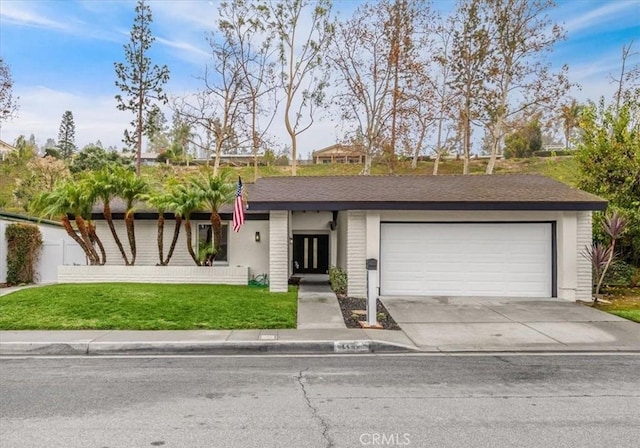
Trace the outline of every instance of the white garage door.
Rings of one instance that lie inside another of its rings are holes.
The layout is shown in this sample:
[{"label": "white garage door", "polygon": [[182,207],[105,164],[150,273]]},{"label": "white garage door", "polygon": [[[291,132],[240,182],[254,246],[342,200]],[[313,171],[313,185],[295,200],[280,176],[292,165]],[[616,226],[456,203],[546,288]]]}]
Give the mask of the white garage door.
[{"label": "white garage door", "polygon": [[381,223],[380,290],[381,295],[474,296],[539,297],[550,297],[552,292],[552,228],[550,223]]}]

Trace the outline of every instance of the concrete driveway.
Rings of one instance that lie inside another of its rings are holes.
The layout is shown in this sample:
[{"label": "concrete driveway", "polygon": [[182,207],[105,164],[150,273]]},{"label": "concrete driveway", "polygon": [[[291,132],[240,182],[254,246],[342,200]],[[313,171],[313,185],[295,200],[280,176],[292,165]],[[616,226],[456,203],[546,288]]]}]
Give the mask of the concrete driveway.
[{"label": "concrete driveway", "polygon": [[555,299],[503,298],[383,297],[382,301],[391,315],[410,339],[422,350],[433,351],[536,351],[609,350],[633,351],[640,350],[640,324],[573,302]]}]

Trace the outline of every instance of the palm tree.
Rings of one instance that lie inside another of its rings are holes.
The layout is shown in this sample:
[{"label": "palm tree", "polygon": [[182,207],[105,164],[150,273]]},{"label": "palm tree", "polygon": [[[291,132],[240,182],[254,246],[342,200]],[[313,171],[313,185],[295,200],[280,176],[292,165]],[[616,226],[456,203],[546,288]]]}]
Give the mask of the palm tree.
[{"label": "palm tree", "polygon": [[219,213],[220,207],[233,201],[235,196],[236,186],[227,180],[227,173],[222,173],[214,176],[210,170],[205,173],[202,173],[201,176],[192,180],[192,184],[198,193],[203,203],[211,214],[210,218],[213,235],[213,257],[219,252],[222,239],[222,225]]},{"label": "palm tree", "polygon": [[[33,209],[39,212],[43,216],[56,217],[60,220],[68,235],[76,241],[85,253],[91,265],[105,264],[104,250],[91,221],[91,212],[94,203],[90,195],[88,195],[85,186],[82,182],[67,181],[57,185],[52,191],[44,192],[37,196],[32,203]],[[77,233],[70,221],[69,216],[73,214],[77,229]],[[94,247],[95,242],[101,247],[102,259]]]},{"label": "palm tree", "polygon": [[168,196],[167,198],[168,202],[166,205],[168,211],[172,211],[174,214],[174,231],[173,236],[166,259],[164,261],[164,265],[168,265],[173,254],[176,246],[179,235],[182,222],[182,215],[180,211],[175,209],[174,206],[176,202],[176,198],[178,194],[176,190],[176,185],[171,181],[168,191]]},{"label": "palm tree", "polygon": [[[202,200],[199,191],[194,188],[192,184],[179,184],[173,192],[172,197],[169,205],[176,215],[176,218],[181,217],[184,221],[185,233],[186,231],[187,248],[188,252],[194,261],[196,265],[200,266],[201,262],[194,251],[192,243],[192,230],[190,220],[191,214],[202,206]],[[174,233],[174,243],[178,236]]]},{"label": "palm tree", "polygon": [[[148,194],[143,195],[142,199],[157,210],[158,214],[158,224],[157,239],[159,259],[159,265],[162,266],[168,265],[174,251],[179,235],[182,219],[181,215],[174,210],[175,205],[177,201],[176,191],[176,178],[170,178],[163,186],[153,190]],[[164,233],[165,219],[164,214],[167,212],[174,212],[175,220],[174,231],[172,241],[166,259],[164,257]]]},{"label": "palm tree", "polygon": [[134,222],[135,202],[149,192],[149,186],[146,180],[140,177],[136,176],[134,172],[126,170],[119,170],[116,180],[118,196],[126,202],[125,219],[125,224],[127,231],[127,235],[131,251],[131,258],[128,265],[134,265],[136,258],[136,244]]},{"label": "palm tree", "polygon": [[573,131],[578,125],[579,120],[583,107],[573,98],[570,103],[561,106],[561,110],[560,117],[563,122],[563,131],[565,139],[565,149],[569,149],[571,138]]},{"label": "palm tree", "polygon": [[119,177],[125,168],[117,166],[111,166],[107,165],[99,171],[93,173],[88,179],[92,195],[103,203],[103,213],[111,233],[125,263],[125,265],[129,265],[129,260],[114,225],[111,209],[111,201],[118,196],[119,182]]}]

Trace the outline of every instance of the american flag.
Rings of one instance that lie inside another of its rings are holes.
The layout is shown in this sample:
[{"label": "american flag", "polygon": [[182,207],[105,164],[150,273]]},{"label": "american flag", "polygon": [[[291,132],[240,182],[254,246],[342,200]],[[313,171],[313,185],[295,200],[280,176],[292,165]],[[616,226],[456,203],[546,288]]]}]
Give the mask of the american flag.
[{"label": "american flag", "polygon": [[239,232],[240,228],[245,221],[244,205],[243,198],[243,187],[242,182],[240,176],[238,179],[238,184],[234,206],[233,217],[232,221],[233,227],[233,232]]}]

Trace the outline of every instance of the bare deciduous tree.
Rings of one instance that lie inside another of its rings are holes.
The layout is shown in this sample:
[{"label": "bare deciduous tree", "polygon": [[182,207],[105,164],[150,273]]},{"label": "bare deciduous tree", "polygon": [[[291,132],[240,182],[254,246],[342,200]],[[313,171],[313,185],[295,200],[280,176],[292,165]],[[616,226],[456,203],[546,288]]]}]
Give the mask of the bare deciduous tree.
[{"label": "bare deciduous tree", "polygon": [[456,101],[455,92],[450,89],[449,85],[452,81],[452,65],[451,61],[452,55],[453,21],[450,19],[440,22],[435,28],[434,59],[435,73],[431,78],[437,113],[437,126],[435,148],[434,147],[435,158],[433,168],[433,175],[437,175],[441,158],[444,150],[444,144],[448,139],[451,129],[447,124],[452,118],[453,105]]},{"label": "bare deciduous tree", "polygon": [[[226,41],[230,43],[230,49],[241,73],[242,83],[242,89],[246,98],[245,105],[250,119],[240,122],[240,127],[247,136],[251,144],[254,162],[254,181],[258,176],[258,153],[263,144],[265,136],[275,116],[278,105],[278,101],[275,95],[275,64],[273,60],[275,49],[273,45],[274,35],[273,29],[266,28],[261,20],[260,13],[255,4],[244,0],[232,0],[222,3],[219,9],[220,17],[219,27]],[[260,115],[266,115],[267,120],[266,125],[261,127],[259,123]],[[264,100],[269,100],[269,108],[263,107]]]},{"label": "bare deciduous tree", "polygon": [[278,57],[280,65],[279,75],[280,87],[284,97],[284,124],[291,141],[292,176],[297,174],[297,137],[313,125],[317,107],[323,103],[325,88],[327,84],[327,74],[322,64],[325,53],[333,37],[334,27],[331,16],[331,0],[283,0],[276,2],[269,0],[266,3],[258,6],[269,29],[275,32],[277,40]]},{"label": "bare deciduous tree", "polygon": [[337,100],[341,107],[343,119],[355,120],[357,124],[356,133],[359,137],[365,158],[362,174],[370,175],[372,160],[377,153],[388,130],[391,114],[393,71],[389,55],[391,44],[389,37],[381,27],[389,17],[390,1],[385,1],[376,5],[364,4],[357,9],[352,18],[337,26],[336,36],[330,57],[330,62],[337,70],[340,83],[343,87],[337,96]]},{"label": "bare deciduous tree", "polygon": [[176,99],[173,104],[174,112],[185,123],[203,130],[205,134],[212,136],[214,141],[214,158],[213,175],[217,175],[220,164],[220,157],[225,146],[237,136],[236,130],[245,111],[246,94],[243,90],[243,72],[234,55],[233,44],[225,40],[219,42],[211,35],[209,41],[212,50],[213,66],[207,68],[201,79],[204,85],[202,90],[191,96]]},{"label": "bare deciduous tree", "polygon": [[0,127],[2,122],[12,118],[18,108],[16,101],[18,99],[13,97],[13,80],[9,66],[5,63],[4,59],[0,56]]},{"label": "bare deciduous tree", "polygon": [[469,166],[473,123],[480,117],[479,104],[486,96],[486,87],[485,82],[489,75],[488,70],[488,63],[490,47],[490,38],[487,20],[481,9],[482,4],[481,0],[467,0],[460,4],[453,18],[454,28],[452,46],[452,81],[450,85],[459,99],[459,103],[457,112],[462,138],[462,151],[464,159],[463,174],[469,174]]},{"label": "bare deciduous tree", "polygon": [[508,122],[511,118],[523,113],[529,113],[532,109],[553,108],[570,87],[566,77],[567,66],[563,67],[558,73],[553,73],[544,58],[545,54],[564,36],[562,29],[551,21],[547,14],[548,10],[554,6],[553,0],[487,0],[483,3],[490,24],[491,42],[489,78],[488,82],[490,89],[485,101],[486,115],[485,125],[492,140],[490,159],[485,173],[492,174],[497,156],[501,150],[504,137],[509,129]]},{"label": "bare deciduous tree", "polygon": [[392,171],[396,150],[396,141],[401,139],[406,147],[409,135],[414,136],[415,119],[424,120],[425,116],[421,115],[429,98],[421,88],[428,74],[425,60],[419,60],[418,55],[426,39],[419,39],[414,36],[419,18],[426,21],[429,11],[428,4],[411,0],[385,0],[362,4],[355,12],[352,18],[338,25],[329,61],[336,71],[341,89],[336,98],[341,108],[343,119],[356,121],[356,135],[365,157],[362,174],[370,174],[372,159],[384,150]]}]

